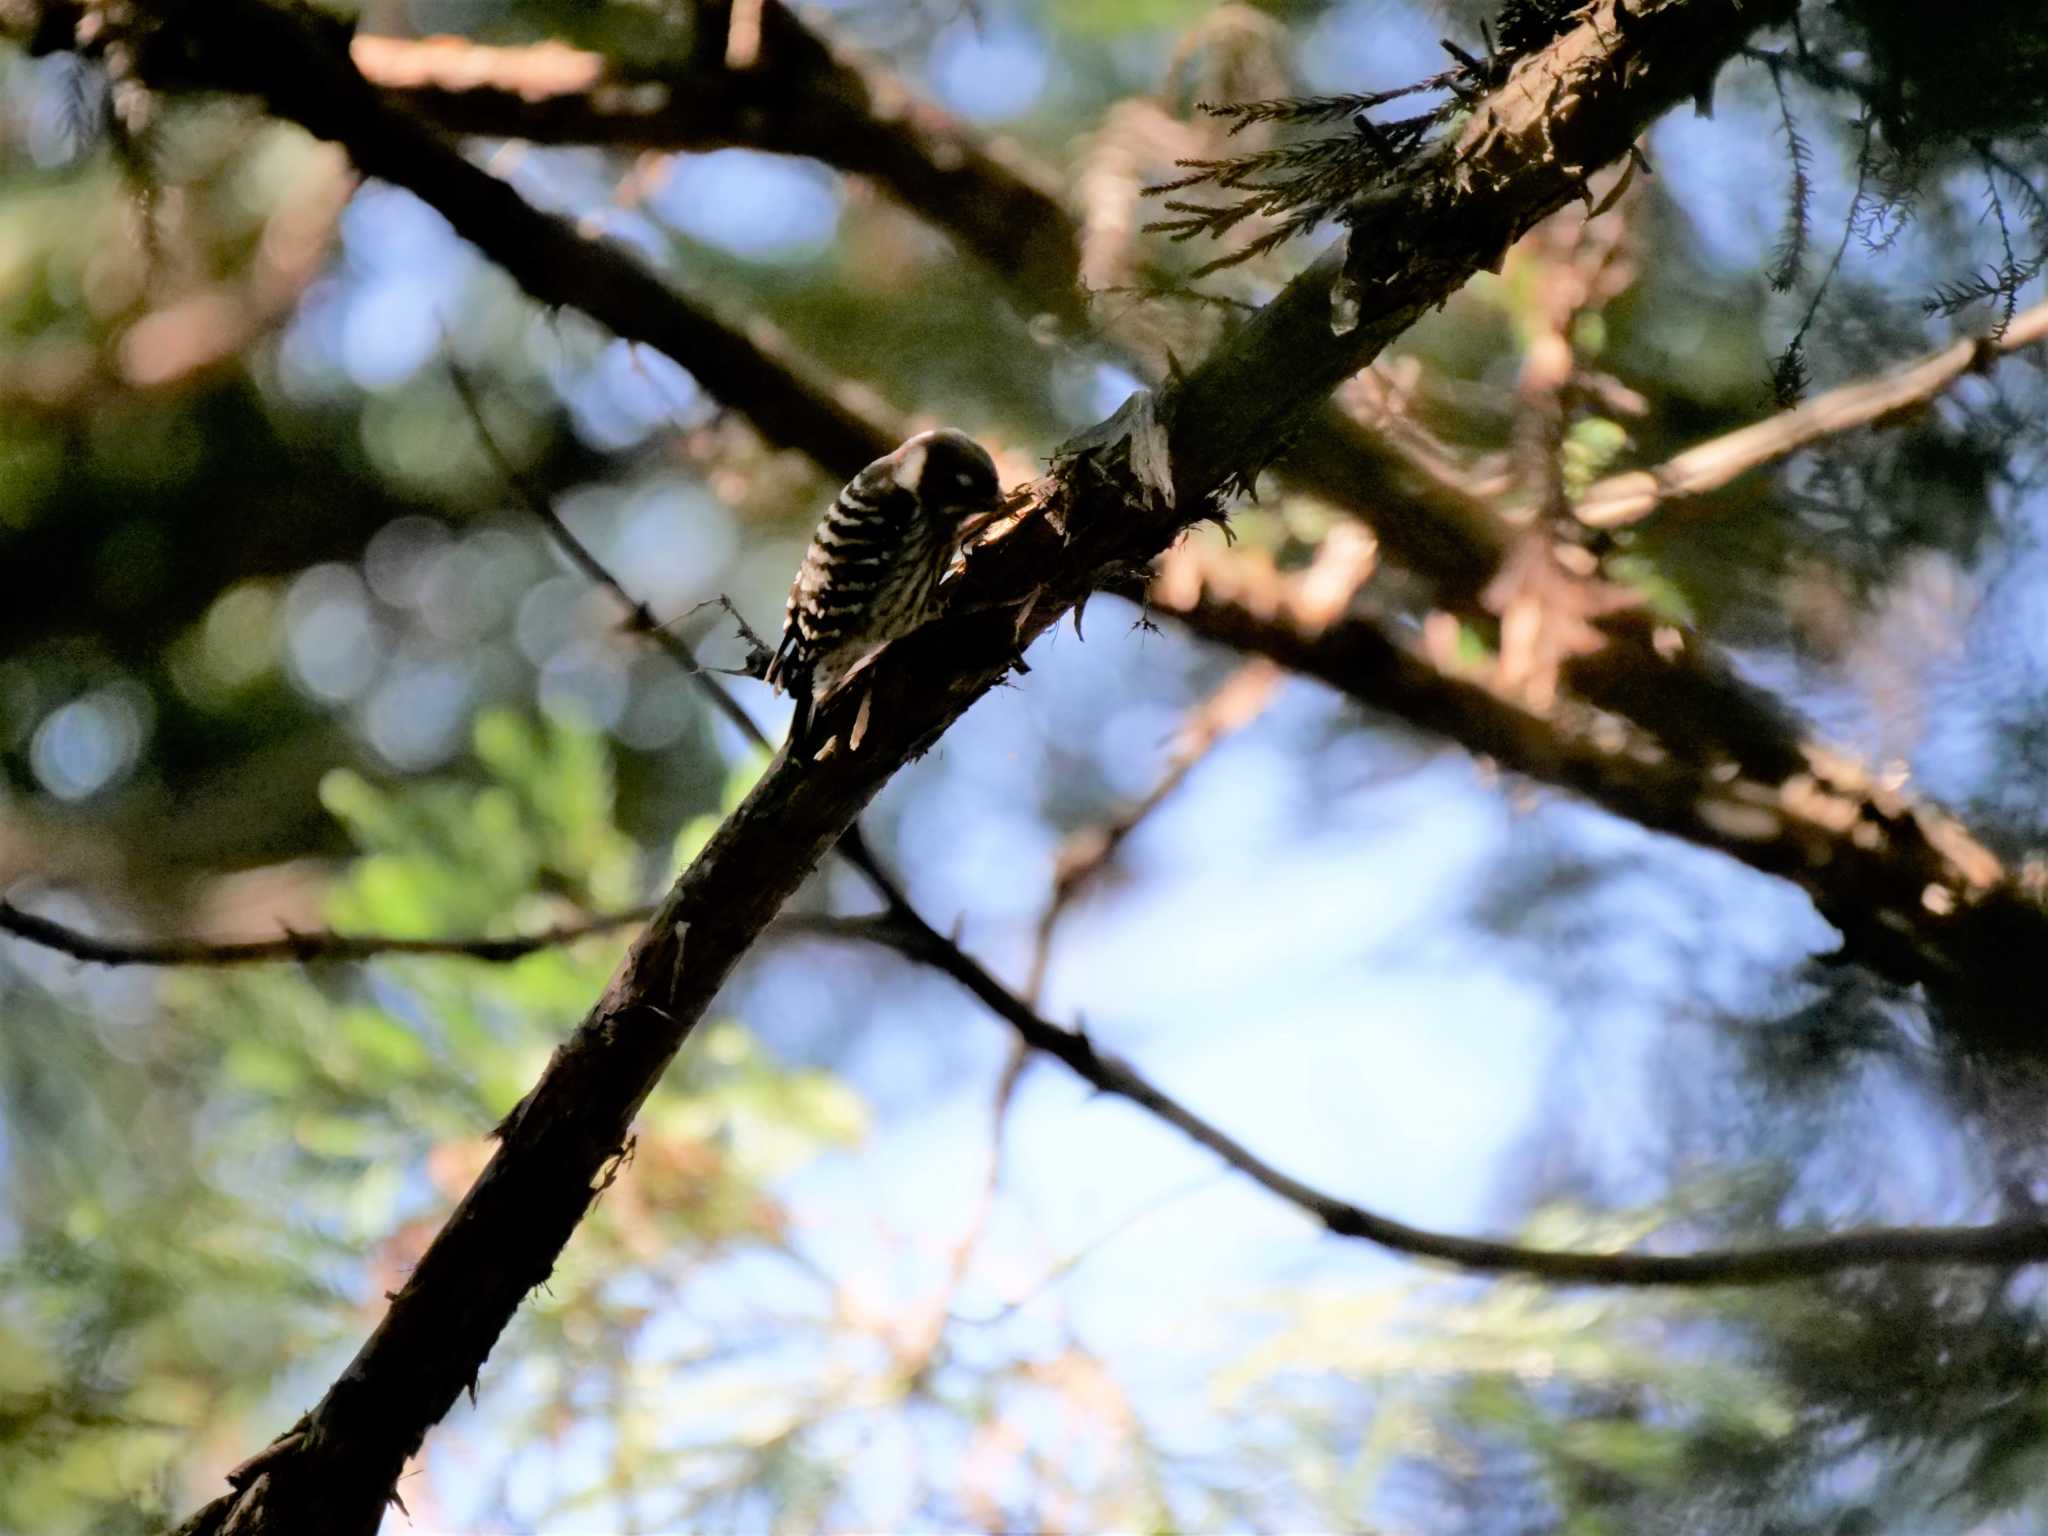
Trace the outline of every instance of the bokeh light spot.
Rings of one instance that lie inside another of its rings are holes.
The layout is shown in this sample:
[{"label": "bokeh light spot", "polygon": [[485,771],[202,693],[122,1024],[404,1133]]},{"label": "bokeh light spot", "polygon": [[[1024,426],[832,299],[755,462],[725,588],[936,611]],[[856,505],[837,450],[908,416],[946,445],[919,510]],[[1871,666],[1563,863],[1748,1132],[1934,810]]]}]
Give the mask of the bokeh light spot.
[{"label": "bokeh light spot", "polygon": [[237,689],[261,676],[275,663],[277,652],[278,595],[269,583],[261,581],[246,581],[231,588],[212,603],[203,624],[204,661],[211,680],[223,689]]},{"label": "bokeh light spot", "polygon": [[360,715],[361,728],[375,750],[397,769],[414,773],[439,765],[453,755],[465,736],[472,693],[468,676],[459,662],[439,657],[402,660],[366,699]]},{"label": "bokeh light spot", "polygon": [[113,786],[133,768],[148,730],[148,696],[130,683],[92,691],[54,710],[38,727],[31,741],[30,762],[37,779],[50,794],[65,801],[80,801]]},{"label": "bokeh light spot", "polygon": [[947,104],[963,115],[981,121],[998,121],[1018,117],[1029,111],[1040,99],[1048,80],[1048,50],[1043,40],[1030,30],[1012,25],[977,26],[969,19],[948,28],[935,45],[929,66],[933,83]]},{"label": "bokeh light spot", "polygon": [[696,240],[753,261],[799,262],[817,256],[829,246],[837,227],[841,198],[830,174],[818,167],[752,151],[732,149],[679,157],[651,201],[655,212],[674,228]]},{"label": "bokeh light spot", "polygon": [[292,586],[285,603],[287,654],[294,678],[306,692],[324,701],[339,702],[355,698],[369,685],[380,667],[384,640],[372,614],[363,584],[351,569],[330,563],[309,569]]}]

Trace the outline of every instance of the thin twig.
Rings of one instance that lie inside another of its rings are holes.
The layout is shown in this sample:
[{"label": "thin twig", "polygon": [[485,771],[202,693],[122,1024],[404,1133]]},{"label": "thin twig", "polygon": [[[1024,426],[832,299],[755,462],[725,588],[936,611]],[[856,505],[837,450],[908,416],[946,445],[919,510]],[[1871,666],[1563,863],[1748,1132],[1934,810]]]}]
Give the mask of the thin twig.
[{"label": "thin twig", "polygon": [[[1594,1254],[1535,1249],[1412,1227],[1316,1189],[1280,1171],[1160,1089],[1126,1062],[1100,1051],[1086,1035],[1045,1021],[956,945],[905,908],[870,917],[785,917],[778,931],[878,944],[951,977],[1012,1027],[1028,1049],[1052,1056],[1100,1091],[1125,1099],[1171,1125],[1265,1189],[1315,1218],[1336,1235],[1364,1240],[1404,1254],[1474,1271],[1521,1274],[1550,1282],[1626,1286],[1700,1286],[1762,1283],[1817,1277],[1874,1265],[1970,1264],[2003,1266],[2048,1260],[2048,1222],[2013,1222],[1961,1228],[1873,1228],[1761,1248],[1680,1255]],[[515,939],[415,940],[318,933],[235,943],[131,944],[88,936],[0,901],[0,929],[82,960],[109,965],[220,966],[317,958],[359,960],[386,954],[456,955],[498,962],[645,918],[645,911],[619,913]]]},{"label": "thin twig", "polygon": [[688,646],[655,617],[645,603],[628,591],[566,523],[549,498],[507,455],[488,426],[476,390],[466,373],[451,357],[447,362],[449,375],[489,459],[565,555],[595,584],[610,592],[625,609],[627,631],[650,639],[684,671],[712,705],[757,746],[772,753],[774,744],[725,688],[696,659]]},{"label": "thin twig", "polygon": [[1041,1003],[1054,932],[1076,897],[1106,870],[1130,835],[1181,786],[1191,772],[1220,742],[1255,719],[1276,691],[1281,675],[1276,665],[1255,659],[1238,668],[1215,691],[1190,710],[1172,744],[1164,770],[1147,792],[1102,823],[1071,833],[1056,858],[1052,895],[1036,927],[1033,954],[1022,995],[1033,1007]]},{"label": "thin twig", "polygon": [[1015,1042],[999,1073],[992,1100],[984,1170],[972,1210],[948,1251],[946,1271],[935,1299],[926,1310],[921,1333],[899,1361],[908,1377],[924,1377],[937,1359],[955,1315],[957,1299],[988,1230],[1002,1182],[1007,1127],[1016,1092],[1030,1053],[1021,1040]]},{"label": "thin twig", "polygon": [[[1013,1318],[1103,1249],[1171,1206],[1217,1187],[1229,1175],[1221,1169],[1184,1182],[1147,1201],[1058,1260],[1034,1281],[986,1316],[966,1316],[955,1313],[949,1320],[955,1325],[977,1328],[995,1327]],[[1017,1043],[1018,1049],[1028,1056],[1030,1049],[1021,1039]]]},{"label": "thin twig", "polygon": [[330,930],[290,931],[272,939],[133,941],[104,938],[25,910],[0,898],[0,931],[83,962],[108,966],[223,967],[282,962],[360,962],[393,955],[460,957],[492,963],[509,963],[529,955],[647,920],[654,908],[649,904],[560,925],[527,935],[408,938],[374,934],[347,934]]},{"label": "thin twig", "polygon": [[1857,158],[1857,176],[1839,242],[1789,342],[1779,355],[1774,368],[1774,392],[1779,405],[1788,409],[1796,404],[1807,383],[1804,343],[1840,269],[1850,243],[1862,219],[1872,164],[1874,117],[1867,105],[1859,121],[1863,136]]},{"label": "thin twig", "polygon": [[1323,1192],[1275,1168],[1224,1131],[1165,1093],[1124,1060],[1099,1050],[1086,1034],[1051,1024],[1022,1003],[976,962],[921,924],[889,914],[871,918],[802,921],[793,925],[816,936],[873,941],[949,976],[1012,1027],[1028,1048],[1054,1057],[1102,1093],[1125,1099],[1165,1122],[1262,1187],[1312,1217],[1335,1235],[1362,1240],[1413,1258],[1436,1261],[1473,1272],[1520,1275],[1547,1282],[1625,1287],[1696,1287],[1757,1284],[1816,1278],[1879,1265],[1969,1264],[1999,1267],[2048,1261],[2048,1222],[2022,1221],[1967,1227],[1871,1228],[1753,1248],[1671,1255],[1550,1251],[1414,1227]]}]

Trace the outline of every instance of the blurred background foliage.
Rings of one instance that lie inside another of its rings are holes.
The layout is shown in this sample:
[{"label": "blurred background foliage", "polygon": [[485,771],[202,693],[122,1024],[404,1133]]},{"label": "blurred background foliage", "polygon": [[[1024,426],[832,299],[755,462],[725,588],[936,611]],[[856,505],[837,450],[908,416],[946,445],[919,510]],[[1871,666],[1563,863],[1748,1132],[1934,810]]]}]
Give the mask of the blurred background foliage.
[{"label": "blurred background foliage", "polygon": [[[1496,1533],[2026,1531],[2048,1521],[2047,1322],[2032,1272],[1888,1274],[1749,1292],[1619,1295],[1428,1277],[1316,1234],[1137,1117],[1041,1070],[992,1118],[1006,1044],[967,1000],[883,955],[782,936],[751,963],[647,1107],[620,1175],[402,1490],[392,1530],[1333,1528]],[[0,48],[0,895],[110,934],[523,934],[650,899],[759,770],[760,758],[549,544],[480,443],[447,364],[479,380],[490,432],[638,597],[720,664],[743,650],[704,602],[724,593],[765,633],[830,484],[654,354],[532,303],[427,208],[241,102],[142,96],[75,58]],[[1586,1246],[1754,1241],[1786,1228],[2036,1213],[2043,1183],[2040,1065],[1961,1053],[1920,998],[1828,963],[1830,931],[1791,888],[1555,796],[1492,782],[1444,745],[1297,679],[1195,771],[1062,927],[1043,995],[1284,1165],[1415,1221]],[[55,1533],[153,1530],[281,1427],[331,1379],[488,1152],[487,1135],[603,985],[629,929],[500,964],[418,957],[208,973],[91,969],[10,941],[0,955],[0,1528]],[[1489,5],[1398,0],[845,0],[820,16],[946,108],[1043,163],[1076,212],[1101,342],[1053,320],[872,185],[804,159],[477,143],[485,164],[726,314],[759,316],[902,411],[976,432],[1017,481],[1167,358],[1191,359],[1305,258],[1299,241],[1161,298],[1214,252],[1147,234],[1139,189],[1183,159],[1243,148],[1197,102],[1395,88],[1443,68],[1440,33],[1478,51]],[[1839,0],[1722,72],[1711,116],[1673,115],[1613,212],[1601,289],[1570,316],[1576,362],[1602,385],[1570,403],[1560,455],[1567,493],[1769,413],[1778,394],[1860,378],[2037,300],[2048,233],[2048,26],[2027,0],[1941,9]],[[1604,574],[1670,622],[1696,626],[1845,748],[1910,770],[2003,853],[2035,847],[2048,809],[2041,366],[2016,358],[1888,432],[1851,434],[1601,544]],[[869,830],[925,909],[1007,977],[1022,977],[1063,843],[1152,786],[1180,718],[1234,662],[1109,598],[886,791]],[[1535,236],[1408,335],[1374,375],[1471,476],[1516,501],[1518,381],[1571,243]],[[575,44],[653,71],[690,55],[701,16],[689,3],[373,0],[349,14],[366,33]],[[1275,485],[1232,515],[1239,548],[1304,565],[1346,514]],[[1394,626],[1424,621],[1429,587],[1382,573]],[[800,905],[855,906],[860,887],[828,869]],[[781,706],[733,684],[771,731]]]}]

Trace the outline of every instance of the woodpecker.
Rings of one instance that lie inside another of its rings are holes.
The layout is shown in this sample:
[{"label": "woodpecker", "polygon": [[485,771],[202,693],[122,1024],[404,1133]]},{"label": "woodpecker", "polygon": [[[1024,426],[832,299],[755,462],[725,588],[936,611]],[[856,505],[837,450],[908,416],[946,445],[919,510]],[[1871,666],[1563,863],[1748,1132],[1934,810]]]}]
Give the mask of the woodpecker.
[{"label": "woodpecker", "polygon": [[807,745],[813,709],[888,642],[909,633],[938,614],[940,582],[967,540],[1001,513],[1001,489],[995,465],[985,450],[959,430],[943,429],[920,433],[861,471],[839,493],[819,525],[790,591],[782,636],[765,675],[773,689],[790,693],[796,705],[790,736],[792,753]]}]

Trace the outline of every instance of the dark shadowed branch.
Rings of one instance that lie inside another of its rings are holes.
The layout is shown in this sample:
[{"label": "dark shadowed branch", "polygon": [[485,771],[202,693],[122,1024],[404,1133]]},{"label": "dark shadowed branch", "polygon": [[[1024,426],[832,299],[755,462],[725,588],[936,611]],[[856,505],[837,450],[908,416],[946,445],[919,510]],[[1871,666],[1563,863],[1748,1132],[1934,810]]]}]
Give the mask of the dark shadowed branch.
[{"label": "dark shadowed branch", "polygon": [[[872,392],[819,373],[765,320],[730,323],[685,300],[636,257],[528,204],[510,185],[470,162],[418,118],[384,99],[351,62],[344,37],[303,14],[258,0],[214,0],[210,4],[136,13],[119,36],[94,21],[93,47],[118,41],[131,50],[142,80],[164,91],[216,90],[257,96],[274,115],[342,146],[359,171],[406,188],[436,210],[541,303],[579,309],[623,338],[651,345],[685,367],[711,395],[748,417],[769,441],[804,451],[834,473],[848,476],[901,441],[902,421]],[[37,35],[45,43],[63,29],[46,25]],[[56,18],[67,8],[52,4],[42,14]]]},{"label": "dark shadowed branch", "polygon": [[645,921],[654,909],[650,906],[609,913],[524,935],[423,938],[347,934],[326,930],[286,932],[274,938],[221,941],[189,940],[119,940],[92,934],[0,900],[0,932],[88,963],[110,966],[223,967],[284,962],[356,962],[390,956],[463,957],[491,963],[507,963],[540,951]]},{"label": "dark shadowed branch", "polygon": [[[1746,1249],[1671,1255],[1545,1250],[1417,1228],[1322,1192],[1274,1167],[1081,1032],[1053,1025],[906,906],[868,917],[781,919],[778,932],[877,944],[949,976],[1012,1027],[1022,1048],[1053,1057],[1099,1091],[1130,1101],[1213,1153],[1229,1166],[1336,1234],[1467,1271],[1518,1275],[1547,1282],[1629,1287],[1744,1285],[1818,1278],[1863,1267],[1944,1264],[2005,1266],[2048,1260],[2048,1223],[2018,1222],[1955,1228],[1875,1228]],[[639,909],[516,939],[415,940],[324,934],[237,943],[127,943],[100,939],[0,903],[0,930],[89,962],[112,965],[227,966],[261,962],[368,959],[383,955],[438,955],[504,961],[645,918]]]},{"label": "dark shadowed branch", "polygon": [[1972,1227],[1875,1228],[1789,1241],[1764,1247],[1673,1255],[1545,1250],[1417,1228],[1324,1193],[1281,1171],[1152,1083],[1128,1063],[1099,1049],[1087,1034],[1048,1023],[978,965],[925,926],[888,915],[872,918],[806,920],[794,927],[820,936],[872,941],[945,973],[1011,1026],[1026,1047],[1057,1059],[1100,1091],[1136,1104],[1271,1193],[1302,1210],[1335,1235],[1367,1241],[1395,1252],[1475,1272],[1518,1275],[1554,1283],[1639,1287],[1748,1285],[1818,1278],[1869,1266],[1957,1264],[2004,1266],[2048,1260],[2048,1222],[2011,1222]]}]

